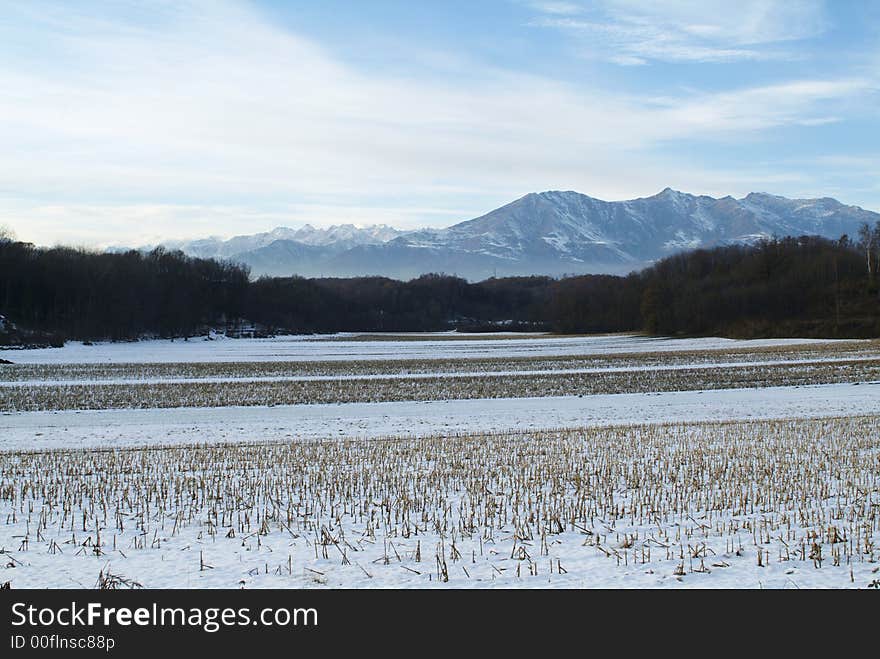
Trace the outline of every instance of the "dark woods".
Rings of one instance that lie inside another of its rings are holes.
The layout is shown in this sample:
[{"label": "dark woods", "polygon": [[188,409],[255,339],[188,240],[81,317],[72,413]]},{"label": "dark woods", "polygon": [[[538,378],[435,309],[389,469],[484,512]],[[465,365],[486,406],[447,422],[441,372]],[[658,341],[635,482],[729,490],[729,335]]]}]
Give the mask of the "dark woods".
[{"label": "dark woods", "polygon": [[685,253],[666,258],[649,268],[625,277],[594,275],[565,278],[531,277],[492,279],[477,283],[446,275],[426,275],[406,283],[376,276],[346,279],[262,278],[251,282],[247,268],[231,263],[193,258],[160,249],[151,252],[99,253],[67,248],[44,249],[0,238],[0,316],[0,343],[59,343],[65,339],[124,340],[148,336],[172,338],[200,335],[211,329],[265,333],[288,332],[486,330],[541,330],[572,333],[635,331],[672,335],[872,337],[880,335],[880,301],[878,297],[879,234],[875,229],[856,241],[803,237],[768,241],[755,246],[731,246]]},{"label": "dark woods", "polygon": [[223,322],[243,315],[249,287],[248,272],[233,264],[190,258],[178,252],[167,252],[160,249],[144,254],[133,251],[121,254],[98,253],[68,248],[38,249],[28,244],[0,241],[0,312],[22,332],[37,331],[72,339],[100,339],[123,340],[149,335],[168,337],[192,335],[208,324]]},{"label": "dark woods", "polygon": [[880,337],[880,302],[876,272],[867,270],[864,250],[845,237],[835,241],[812,237],[800,237],[766,242],[754,247],[733,246],[693,252],[669,257],[641,274],[644,285],[641,301],[641,321],[645,331],[658,334],[718,335],[744,338],[777,336],[848,337]]}]

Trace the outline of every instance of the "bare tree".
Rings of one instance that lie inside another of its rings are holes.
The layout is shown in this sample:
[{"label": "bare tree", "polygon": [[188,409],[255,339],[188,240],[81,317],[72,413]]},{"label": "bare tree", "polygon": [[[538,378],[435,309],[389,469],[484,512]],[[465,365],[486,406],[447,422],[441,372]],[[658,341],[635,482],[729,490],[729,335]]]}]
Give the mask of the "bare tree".
[{"label": "bare tree", "polygon": [[874,269],[876,273],[878,263],[880,265],[880,219],[875,224],[872,232],[871,239],[873,254]]},{"label": "bare tree", "polygon": [[875,233],[867,223],[863,223],[859,228],[859,233],[860,245],[865,251],[867,270],[869,277],[872,277],[874,272],[873,255],[875,240]]}]

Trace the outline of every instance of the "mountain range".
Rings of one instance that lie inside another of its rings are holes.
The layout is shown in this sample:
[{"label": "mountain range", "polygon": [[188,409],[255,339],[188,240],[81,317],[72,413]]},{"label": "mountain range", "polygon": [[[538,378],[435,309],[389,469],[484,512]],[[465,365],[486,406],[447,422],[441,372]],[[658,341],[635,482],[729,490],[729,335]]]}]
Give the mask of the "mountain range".
[{"label": "mountain range", "polygon": [[528,194],[480,217],[445,228],[403,231],[384,225],[359,227],[349,224],[318,228],[306,225],[298,229],[278,228],[270,232],[224,239],[216,238],[162,243],[168,249],[179,249],[192,256],[224,258],[250,265],[253,275],[353,276],[382,275],[406,280],[428,272],[445,272],[477,281],[488,277],[541,274],[623,273],[636,270],[670,254],[690,249],[756,241],[771,237],[810,235],[838,238],[845,233],[854,238],[861,224],[880,222],[880,214],[828,198],[794,199],[763,193],[751,193],[741,199],[688,194],[667,188],[653,196],[611,203],[571,191],[551,191]]}]

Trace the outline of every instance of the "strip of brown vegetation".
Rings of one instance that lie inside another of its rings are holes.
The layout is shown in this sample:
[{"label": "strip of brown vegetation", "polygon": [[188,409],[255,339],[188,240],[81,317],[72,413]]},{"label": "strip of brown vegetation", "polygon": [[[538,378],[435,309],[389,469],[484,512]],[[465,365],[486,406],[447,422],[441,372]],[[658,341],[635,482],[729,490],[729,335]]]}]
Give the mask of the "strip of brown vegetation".
[{"label": "strip of brown vegetation", "polygon": [[364,380],[330,379],[326,380],[249,382],[245,381],[162,383],[32,385],[7,386],[0,389],[0,411],[12,411],[251,406],[359,402],[414,401],[490,398],[509,398],[704,390],[753,387],[795,386],[880,380],[880,363],[879,359],[829,362],[822,361],[775,365],[753,365],[722,368],[711,366],[672,370],[642,370],[589,373],[493,375],[411,378],[379,378]]},{"label": "strip of brown vegetation", "polygon": [[863,357],[880,359],[880,341],[855,341],[821,344],[680,351],[637,352],[599,355],[498,357],[470,359],[423,359],[389,360],[239,362],[173,363],[61,364],[13,364],[0,367],[0,382],[125,379],[138,380],[165,378],[224,378],[353,376],[376,374],[407,374],[553,370],[561,369],[626,368],[755,361],[840,359]]}]

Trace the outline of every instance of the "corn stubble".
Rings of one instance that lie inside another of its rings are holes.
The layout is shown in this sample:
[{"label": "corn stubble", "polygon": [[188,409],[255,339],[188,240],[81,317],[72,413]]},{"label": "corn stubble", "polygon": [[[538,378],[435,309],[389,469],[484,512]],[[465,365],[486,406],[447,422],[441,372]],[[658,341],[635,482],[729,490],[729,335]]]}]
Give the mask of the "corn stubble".
[{"label": "corn stubble", "polygon": [[869,586],[880,577],[880,416],[849,418],[637,426],[382,440],[354,440],[87,451],[12,452],[0,454],[0,560],[13,587],[46,583],[65,585],[65,574],[89,587],[164,586],[417,586],[421,587],[540,586],[584,587],[597,586]]},{"label": "corn stubble", "polygon": [[568,369],[641,368],[656,366],[679,366],[787,360],[818,361],[833,359],[880,359],[880,340],[867,341],[843,341],[827,343],[720,349],[578,355],[469,358],[404,359],[316,361],[267,361],[259,362],[237,361],[231,362],[153,363],[11,364],[0,367],[0,382],[91,381],[106,379],[141,380],[152,378],[224,378],[293,377],[342,377],[354,375],[455,373]]},{"label": "corn stubble", "polygon": [[96,383],[11,385],[0,388],[0,411],[85,410],[151,408],[255,406],[364,402],[421,401],[659,392],[863,382],[880,379],[880,358],[828,362],[823,361],[725,367],[720,379],[718,366],[672,370],[605,371],[592,373],[569,373],[459,374],[449,377],[347,379],[265,381],[257,383],[233,379],[222,381],[100,384]]}]

